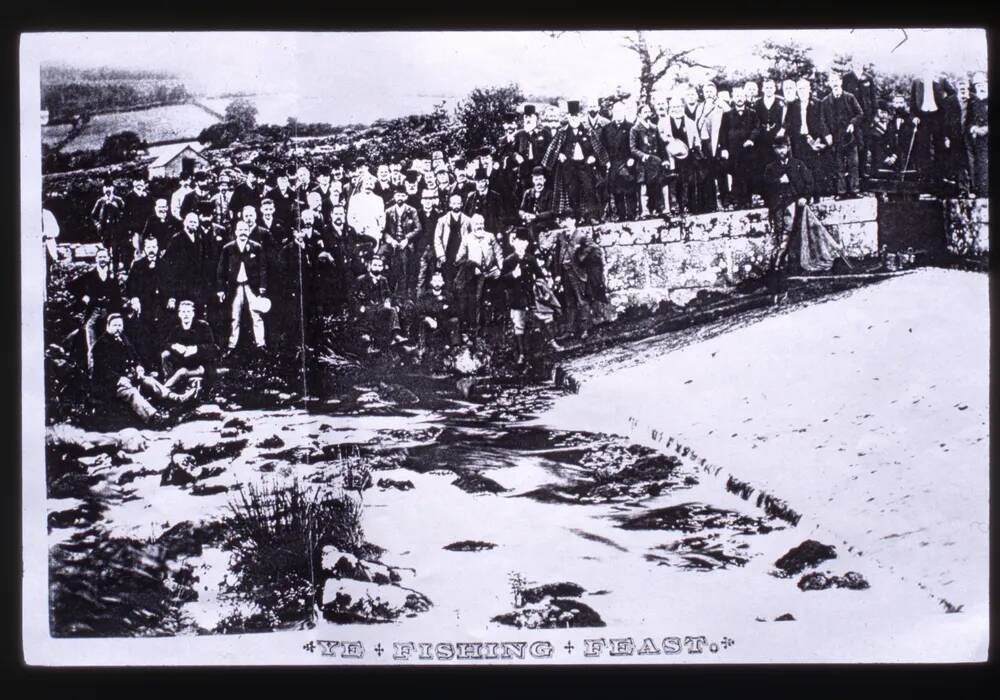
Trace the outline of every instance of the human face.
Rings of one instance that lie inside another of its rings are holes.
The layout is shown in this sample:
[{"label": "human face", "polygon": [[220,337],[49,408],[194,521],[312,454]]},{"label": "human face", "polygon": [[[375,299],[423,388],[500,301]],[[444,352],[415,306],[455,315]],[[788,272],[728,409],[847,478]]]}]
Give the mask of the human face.
[{"label": "human face", "polygon": [[959,98],[963,101],[969,100],[970,96],[970,86],[968,81],[960,81],[957,86],[957,90]]},{"label": "human face", "polygon": [[189,212],[184,219],[184,230],[190,234],[195,233],[198,229],[200,224],[198,215],[193,212]]},{"label": "human face", "polygon": [[579,114],[574,115],[568,115],[567,120],[569,124],[573,128],[577,128],[581,123],[581,118]]},{"label": "human face", "polygon": [[320,174],[317,178],[318,184],[325,189],[329,187],[330,181],[330,176],[325,174]]},{"label": "human face", "polygon": [[737,87],[733,89],[732,93],[733,101],[736,106],[741,107],[745,104],[746,100],[746,96],[745,89]]},{"label": "human face", "polygon": [[266,218],[270,219],[274,215],[275,209],[274,203],[268,203],[262,205],[261,209],[262,213]]},{"label": "human face", "polygon": [[466,182],[468,178],[468,174],[466,169],[456,169],[455,174],[456,178],[456,182],[461,183]]},{"label": "human face", "polygon": [[789,148],[787,144],[777,144],[774,146],[774,150],[779,160],[784,161],[788,158]]},{"label": "human face", "polygon": [[447,186],[450,180],[448,173],[444,172],[438,172],[435,177],[439,188]]},{"label": "human face", "polygon": [[384,165],[379,165],[377,169],[377,176],[378,180],[384,184],[389,181],[390,173],[388,166]]},{"label": "human face", "polygon": [[310,173],[308,169],[304,167],[299,167],[296,172],[296,176],[297,182],[306,185],[311,181]]},{"label": "human face", "polygon": [[301,217],[302,227],[308,229],[312,229],[314,223],[315,217],[315,213],[311,210],[306,210],[302,212]]},{"label": "human face", "polygon": [[797,90],[795,82],[791,81],[785,81],[782,85],[782,89],[783,95],[786,101],[794,101],[797,97]]},{"label": "human face", "polygon": [[110,334],[115,336],[120,337],[123,331],[123,321],[120,317],[116,317],[110,321],[107,325],[107,330]]},{"label": "human face", "polygon": [[287,190],[289,188],[290,184],[288,176],[283,174],[277,177],[277,183],[280,190],[283,191]]},{"label": "human face", "polygon": [[158,256],[158,241],[154,238],[149,238],[144,243],[144,256],[150,261],[155,261]]},{"label": "human face", "polygon": [[487,192],[489,185],[489,181],[486,179],[478,179],[475,183],[477,192],[480,194],[484,194]]},{"label": "human face", "polygon": [[513,249],[518,257],[522,257],[524,256],[528,246],[528,241],[522,238],[517,237],[512,240]]},{"label": "human face", "polygon": [[904,113],[906,110],[906,103],[905,99],[901,96],[894,96],[892,103],[893,110],[897,113]]},{"label": "human face", "polygon": [[371,261],[369,265],[369,269],[371,273],[374,277],[378,277],[382,274],[384,266],[384,262],[380,257],[376,256]]},{"label": "human face", "polygon": [[462,197],[459,195],[452,195],[449,199],[449,207],[452,212],[457,213],[462,210]]},{"label": "human face", "polygon": [[235,237],[237,241],[241,246],[245,245],[249,237],[249,227],[246,222],[239,222],[236,227],[235,232]]},{"label": "human face", "polygon": [[373,179],[366,177],[363,182],[363,191],[367,194],[372,194],[375,183]]},{"label": "human face", "polygon": [[976,96],[981,99],[988,99],[988,84],[985,80],[981,82],[978,82],[974,85]]},{"label": "human face", "polygon": [[444,285],[444,281],[443,276],[439,273],[435,273],[432,277],[430,285],[432,289],[435,293],[439,293],[443,291]]},{"label": "human face", "polygon": [[669,113],[670,117],[675,118],[681,118],[684,114],[684,107],[683,103],[677,102],[672,102],[669,106]]},{"label": "human face", "polygon": [[109,263],[109,256],[108,252],[104,250],[99,250],[95,257],[95,262],[98,268],[106,268]]},{"label": "human face", "polygon": [[482,217],[477,215],[472,220],[472,232],[478,235],[482,235],[484,232],[484,221]]},{"label": "human face", "polygon": [[745,96],[747,100],[751,100],[757,96],[758,92],[758,87],[756,83],[749,80],[744,86]]},{"label": "human face", "polygon": [[704,98],[707,103],[711,103],[714,102],[718,95],[716,85],[709,83],[703,86],[703,92]]},{"label": "human face", "polygon": [[331,213],[331,219],[333,223],[339,227],[343,225],[345,221],[345,208],[342,206],[335,206]]},{"label": "human face", "polygon": [[335,180],[341,180],[344,176],[344,170],[343,166],[338,166],[332,169],[332,175]]},{"label": "human face", "polygon": [[168,205],[166,200],[161,199],[156,201],[155,208],[155,212],[158,218],[164,218],[168,211]]},{"label": "human face", "polygon": [[650,117],[652,112],[650,107],[647,105],[643,105],[639,107],[637,116],[641,121],[646,122]]},{"label": "human face", "polygon": [[545,175],[532,175],[532,182],[535,190],[543,190],[545,183]]},{"label": "human face", "polygon": [[133,183],[133,188],[136,193],[142,195],[146,194],[147,185],[144,181],[138,180]]},{"label": "human face", "polygon": [[526,131],[530,131],[534,130],[537,126],[538,122],[538,118],[537,114],[533,114],[529,115],[524,115],[524,128]]},{"label": "human face", "polygon": [[685,92],[685,100],[686,104],[691,105],[695,105],[698,101],[698,95],[697,90],[693,87],[689,87]]},{"label": "human face", "polygon": [[432,210],[436,203],[436,199],[433,197],[425,197],[421,199],[421,205],[422,209],[425,214],[430,214]]},{"label": "human face", "polygon": [[320,208],[322,203],[322,197],[319,193],[315,192],[311,192],[307,194],[307,203],[310,209],[317,210],[317,212]]},{"label": "human face", "polygon": [[189,328],[195,316],[193,305],[189,304],[182,304],[178,308],[178,314],[179,318],[182,323],[184,328]]},{"label": "human face", "polygon": [[404,185],[407,195],[413,195],[417,194],[418,188],[418,182],[405,181]]},{"label": "human face", "polygon": [[774,81],[768,80],[763,83],[762,87],[763,95],[768,99],[773,98],[776,92],[776,87]]},{"label": "human face", "polygon": [[811,85],[807,82],[801,82],[796,85],[796,92],[798,99],[804,102],[808,102],[811,94]]},{"label": "human face", "polygon": [[828,84],[831,90],[834,95],[839,95],[842,89],[842,77],[838,74],[830,74],[828,78]]},{"label": "human face", "polygon": [[406,201],[406,193],[397,191],[393,196],[394,202],[396,206],[401,207]]},{"label": "human face", "polygon": [[243,208],[242,213],[242,219],[248,226],[252,226],[256,223],[257,215],[256,211],[254,207],[248,205]]}]

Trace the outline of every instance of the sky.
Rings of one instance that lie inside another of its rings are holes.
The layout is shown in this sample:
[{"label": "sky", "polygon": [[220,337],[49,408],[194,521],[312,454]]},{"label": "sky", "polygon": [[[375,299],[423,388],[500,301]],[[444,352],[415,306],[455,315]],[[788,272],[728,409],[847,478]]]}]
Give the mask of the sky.
[{"label": "sky", "polygon": [[[517,82],[525,93],[586,99],[588,95],[606,94],[619,85],[630,87],[637,73],[637,57],[623,46],[625,31],[567,31],[555,36],[545,32],[296,33],[139,33],[47,34],[44,39],[43,58],[73,66],[165,69],[179,74],[190,89],[206,93],[286,91],[343,94],[349,99],[387,100],[394,92],[463,95],[474,87]],[[694,56],[704,63],[733,66],[754,64],[753,48],[765,40],[794,41],[813,48],[813,59],[822,67],[838,53],[851,53],[890,72],[923,72],[933,67],[947,71],[986,70],[986,31],[979,29],[907,29],[908,40],[893,50],[903,37],[901,29],[756,30],[688,30],[647,32],[650,43],[668,46],[672,50],[702,47]]]}]

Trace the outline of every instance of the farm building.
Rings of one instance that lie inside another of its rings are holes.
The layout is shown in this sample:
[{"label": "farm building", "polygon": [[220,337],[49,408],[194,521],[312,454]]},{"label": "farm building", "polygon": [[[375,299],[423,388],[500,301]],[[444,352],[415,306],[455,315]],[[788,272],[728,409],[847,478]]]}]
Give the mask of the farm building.
[{"label": "farm building", "polygon": [[[148,175],[150,179],[161,177],[177,177],[185,169],[191,171],[208,166],[208,161],[200,152],[203,147],[196,141],[152,147],[147,151],[152,158],[148,165]],[[185,166],[186,161],[190,163]]]}]

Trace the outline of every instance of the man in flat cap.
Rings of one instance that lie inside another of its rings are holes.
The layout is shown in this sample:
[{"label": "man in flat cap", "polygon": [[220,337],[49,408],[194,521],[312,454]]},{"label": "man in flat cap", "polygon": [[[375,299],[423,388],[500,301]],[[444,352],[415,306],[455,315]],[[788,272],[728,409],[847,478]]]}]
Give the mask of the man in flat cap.
[{"label": "man in flat cap", "polygon": [[557,213],[572,212],[577,216],[590,221],[599,220],[601,213],[596,190],[595,168],[606,170],[609,162],[603,145],[591,126],[582,119],[579,101],[567,101],[567,124],[557,131],[545,155],[542,165],[553,172],[553,194],[554,208]]},{"label": "man in flat cap", "polygon": [[531,174],[534,168],[541,164],[552,138],[552,133],[547,127],[539,126],[538,114],[534,105],[528,104],[523,107],[523,129],[515,133],[516,147],[515,159],[519,167],[519,177],[520,181],[518,191],[524,191],[531,186]]},{"label": "man in flat cap", "polygon": [[123,197],[123,208],[121,232],[121,249],[123,268],[128,269],[133,259],[139,255],[142,249],[141,234],[147,220],[153,211],[153,200],[148,191],[148,184],[144,178],[136,176],[132,182],[134,188]]}]

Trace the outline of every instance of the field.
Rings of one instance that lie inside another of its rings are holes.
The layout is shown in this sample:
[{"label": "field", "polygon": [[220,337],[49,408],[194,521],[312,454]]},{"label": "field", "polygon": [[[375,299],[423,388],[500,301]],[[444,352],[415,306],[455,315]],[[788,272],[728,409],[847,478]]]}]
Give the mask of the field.
[{"label": "field", "polygon": [[[74,151],[99,149],[107,136],[127,130],[135,131],[140,137],[148,142],[157,142],[197,137],[201,130],[216,122],[216,118],[203,109],[192,104],[182,104],[135,111],[103,114],[95,116],[63,150],[69,152]],[[50,134],[50,130],[64,129],[63,125],[43,128],[43,142],[50,142],[55,137]]]}]

